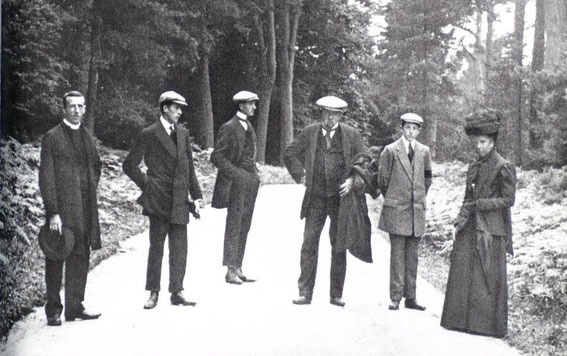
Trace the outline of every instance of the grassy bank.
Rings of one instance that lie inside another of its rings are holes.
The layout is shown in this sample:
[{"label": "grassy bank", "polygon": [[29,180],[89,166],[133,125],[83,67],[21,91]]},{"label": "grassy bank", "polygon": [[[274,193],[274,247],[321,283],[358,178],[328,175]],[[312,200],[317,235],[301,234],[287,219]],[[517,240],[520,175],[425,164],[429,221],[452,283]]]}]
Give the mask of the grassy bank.
[{"label": "grassy bank", "polygon": [[[543,172],[517,170],[518,180],[516,202],[512,210],[515,255],[508,257],[509,310],[509,331],[505,341],[530,355],[555,355],[564,354],[567,349],[567,208],[567,169],[549,169]],[[440,291],[445,291],[449,267],[449,255],[452,248],[452,223],[458,212],[464,195],[464,186],[467,167],[461,162],[434,164],[434,182],[428,195],[427,230],[420,247],[420,260],[419,273]],[[379,200],[371,204],[374,211],[380,208]]]}]

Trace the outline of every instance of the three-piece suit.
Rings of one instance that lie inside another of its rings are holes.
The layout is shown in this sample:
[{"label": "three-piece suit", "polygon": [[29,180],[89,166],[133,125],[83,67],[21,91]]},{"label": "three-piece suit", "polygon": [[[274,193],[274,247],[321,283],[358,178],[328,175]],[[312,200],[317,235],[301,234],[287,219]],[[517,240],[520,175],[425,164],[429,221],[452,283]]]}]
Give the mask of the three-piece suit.
[{"label": "three-piece suit", "polygon": [[341,298],[344,284],[346,269],[346,251],[337,251],[335,246],[337,241],[337,226],[340,201],[339,187],[348,178],[353,159],[359,153],[364,151],[362,138],[356,129],[344,124],[338,124],[328,147],[321,123],[317,123],[305,127],[302,131],[284,151],[284,162],[293,179],[299,183],[304,175],[306,188],[302,204],[300,218],[305,220],[304,238],[301,250],[300,266],[301,271],[298,283],[300,296],[312,299],[317,267],[318,251],[320,236],[328,215],[330,219],[330,240],[332,248],[331,265],[331,279],[330,294],[331,298]]},{"label": "three-piece suit", "polygon": [[[184,128],[175,124],[174,137],[169,135],[159,119],[140,133],[123,164],[124,171],[136,184],[143,191],[137,201],[143,208],[143,214],[149,217],[150,223],[150,244],[148,260],[146,283],[146,290],[153,291],[160,291],[161,269],[166,236],[169,236],[169,292],[174,293],[183,291],[183,281],[186,269],[187,247],[187,226],[191,209],[190,193],[192,200],[202,199],[202,195],[193,164],[192,151],[189,132]],[[142,159],[147,167],[147,172],[143,172],[139,166]]]},{"label": "three-piece suit", "polygon": [[84,309],[83,303],[89,264],[90,249],[99,249],[101,245],[97,200],[97,188],[101,173],[101,162],[94,142],[88,131],[82,125],[75,131],[63,122],[45,133],[42,141],[41,160],[39,171],[39,186],[46,213],[47,220],[58,213],[61,218],[63,227],[68,228],[73,232],[75,243],[70,255],[63,261],[54,261],[46,257],[46,269],[45,274],[47,293],[46,313],[48,317],[59,316],[63,308],[59,295],[62,283],[63,267],[65,263],[65,315],[80,314]]},{"label": "three-piece suit", "polygon": [[[251,225],[256,199],[258,193],[260,182],[256,166],[256,135],[250,122],[246,119],[241,119],[236,115],[220,127],[215,148],[211,155],[211,161],[218,169],[212,200],[212,208],[227,208],[227,212],[224,241],[223,264],[224,266],[241,268],[245,252],[247,238]],[[240,121],[244,121],[245,126]]]}]

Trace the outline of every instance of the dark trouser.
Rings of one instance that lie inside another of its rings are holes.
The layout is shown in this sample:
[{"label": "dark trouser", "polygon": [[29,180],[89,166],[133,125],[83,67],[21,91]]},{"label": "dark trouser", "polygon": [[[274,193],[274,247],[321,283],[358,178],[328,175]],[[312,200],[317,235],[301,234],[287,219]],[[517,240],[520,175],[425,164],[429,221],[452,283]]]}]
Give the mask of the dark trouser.
[{"label": "dark trouser", "polygon": [[416,299],[416,282],[418,262],[418,247],[420,239],[414,236],[405,236],[390,234],[391,251],[390,262],[390,298],[397,301],[401,300],[402,296],[407,299]]},{"label": "dark trouser", "polygon": [[150,216],[150,228],[149,232],[150,240],[150,245],[148,259],[146,282],[146,290],[153,291],[160,291],[161,273],[165,239],[168,235],[169,251],[169,292],[173,293],[183,291],[183,282],[186,270],[187,248],[187,225],[173,224],[166,220],[155,216]]},{"label": "dark trouser", "polygon": [[223,261],[223,265],[234,267],[241,267],[242,265],[248,235],[251,225],[255,203],[259,188],[260,181],[258,175],[254,173],[249,173],[249,179],[244,180],[238,179],[234,179],[231,186],[229,203],[227,211],[224,242]]},{"label": "dark trouser", "polygon": [[[46,317],[50,317],[61,314],[63,307],[61,303],[60,292],[62,284],[63,274],[63,267],[65,264],[65,314],[70,315],[80,313],[85,309],[82,303],[84,300],[87,278],[89,268],[90,248],[89,243],[90,239],[89,234],[73,229],[73,233],[75,238],[75,243],[69,256],[63,261],[56,261],[45,258],[45,276],[47,300],[45,306]],[[90,210],[89,193],[88,189],[84,189],[81,196],[83,208],[83,230],[90,232],[91,225],[90,224],[91,218],[89,215]]]},{"label": "dark trouser", "polygon": [[331,198],[313,199],[307,213],[304,232],[304,239],[301,250],[300,266],[301,270],[300,276],[298,281],[299,295],[312,299],[317,269],[319,243],[321,232],[324,226],[327,216],[329,216],[331,221],[329,235],[332,248],[330,278],[330,296],[341,298],[343,289],[346,271],[346,252],[336,252],[335,249],[337,230],[339,203],[339,197]]},{"label": "dark trouser", "polygon": [[65,265],[65,314],[68,315],[79,313],[85,309],[82,303],[84,299],[87,278],[89,267],[89,257],[90,253],[89,248],[86,244],[80,241],[65,261],[56,261],[46,258],[45,269],[45,274],[47,301],[45,307],[46,316],[50,317],[61,314],[63,307],[61,303],[60,292],[62,284],[63,272],[63,265]]}]

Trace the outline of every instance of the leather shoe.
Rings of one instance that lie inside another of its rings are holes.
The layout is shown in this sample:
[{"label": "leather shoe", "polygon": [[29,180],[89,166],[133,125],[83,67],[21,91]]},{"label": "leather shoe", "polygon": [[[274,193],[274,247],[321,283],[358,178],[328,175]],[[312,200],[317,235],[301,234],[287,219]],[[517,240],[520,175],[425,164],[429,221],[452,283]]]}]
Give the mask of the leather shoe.
[{"label": "leather shoe", "polygon": [[145,302],[143,308],[146,309],[152,309],[156,307],[158,302],[159,292],[155,291],[151,291],[149,299]]},{"label": "leather shoe", "polygon": [[299,298],[293,300],[292,303],[298,305],[306,305],[311,304],[311,299],[304,296],[300,296]]},{"label": "leather shoe", "polygon": [[229,269],[225,277],[225,281],[230,284],[233,284],[240,285],[243,283],[242,279],[239,278],[235,271]]},{"label": "leather shoe", "polygon": [[414,309],[414,310],[423,311],[427,308],[417,303],[415,299],[406,299],[404,303],[405,308]]},{"label": "leather shoe", "polygon": [[345,302],[342,301],[341,298],[337,297],[331,297],[330,302],[333,305],[340,306],[338,307],[343,307],[345,306]]},{"label": "leather shoe", "polygon": [[47,325],[50,326],[60,326],[62,325],[62,321],[61,320],[60,315],[55,315],[53,316],[47,317]]},{"label": "leather shoe", "polygon": [[235,270],[236,274],[241,281],[244,282],[252,283],[256,281],[255,279],[251,279],[246,277],[243,273],[241,268],[239,268]]},{"label": "leather shoe", "polygon": [[172,305],[192,306],[194,306],[198,303],[190,301],[189,301],[185,299],[181,292],[176,292],[171,294],[170,300]]},{"label": "leather shoe", "polygon": [[101,313],[90,313],[85,310],[84,310],[78,313],[68,314],[65,315],[66,322],[67,321],[74,321],[75,319],[90,320],[98,319],[101,315]]},{"label": "leather shoe", "polygon": [[399,309],[399,305],[400,301],[398,300],[392,300],[389,305],[388,308],[390,310],[397,310]]}]

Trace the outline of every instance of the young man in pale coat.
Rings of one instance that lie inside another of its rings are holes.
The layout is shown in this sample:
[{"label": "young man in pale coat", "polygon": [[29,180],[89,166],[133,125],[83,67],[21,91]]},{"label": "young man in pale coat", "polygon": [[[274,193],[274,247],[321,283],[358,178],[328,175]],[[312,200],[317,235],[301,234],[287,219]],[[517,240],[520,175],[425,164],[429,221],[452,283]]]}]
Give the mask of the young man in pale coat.
[{"label": "young man in pale coat", "polygon": [[381,193],[385,197],[378,228],[390,234],[391,249],[390,272],[390,310],[398,310],[401,299],[405,297],[405,307],[418,310],[426,309],[416,301],[416,281],[418,262],[418,248],[419,240],[425,230],[426,195],[431,183],[432,173],[429,147],[415,141],[420,132],[423,120],[419,115],[412,113],[407,113],[401,116],[402,126],[402,137],[393,143],[385,147],[381,155],[378,176],[378,183]]}]

